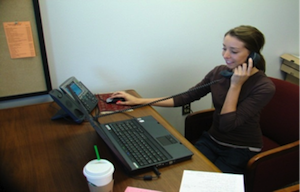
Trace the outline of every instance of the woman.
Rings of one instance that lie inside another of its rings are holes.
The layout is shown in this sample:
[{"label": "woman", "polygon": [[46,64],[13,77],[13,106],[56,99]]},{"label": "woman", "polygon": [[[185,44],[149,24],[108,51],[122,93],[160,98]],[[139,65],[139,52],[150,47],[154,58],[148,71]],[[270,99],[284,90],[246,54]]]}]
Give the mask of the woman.
[{"label": "woman", "polygon": [[[259,119],[261,110],[271,99],[275,91],[275,87],[271,80],[265,74],[265,61],[260,52],[265,44],[264,36],[259,30],[251,26],[238,26],[225,33],[223,41],[223,49],[222,54],[226,64],[218,66],[211,70],[196,87],[209,83],[215,80],[221,79],[220,81],[204,88],[195,90],[182,95],[155,103],[152,105],[166,107],[174,107],[181,106],[199,99],[211,92],[213,102],[215,109],[213,124],[208,132],[204,132],[194,146],[202,153],[223,172],[234,173],[243,173],[250,158],[257,154],[262,149],[262,135],[259,124]],[[121,105],[138,105],[152,102],[163,98],[137,98],[122,91],[117,91],[110,98],[121,97],[126,100],[117,103]],[[260,56],[260,60],[253,65],[253,61],[250,57],[247,62],[248,55],[253,51]],[[233,75],[228,78],[223,76],[223,71],[233,71]]]}]

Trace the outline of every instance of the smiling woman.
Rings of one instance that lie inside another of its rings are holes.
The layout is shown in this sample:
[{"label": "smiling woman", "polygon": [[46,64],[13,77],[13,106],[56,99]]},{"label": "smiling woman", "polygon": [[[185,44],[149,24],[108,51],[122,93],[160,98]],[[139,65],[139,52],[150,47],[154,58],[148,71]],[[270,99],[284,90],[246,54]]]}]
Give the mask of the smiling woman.
[{"label": "smiling woman", "polygon": [[[257,28],[250,26],[239,26],[229,31],[225,34],[224,43],[225,43],[226,38],[236,38],[237,41],[239,41],[239,42],[235,42],[237,47],[230,47],[233,55],[238,54],[241,52],[244,53],[243,50],[248,50],[248,55],[250,54],[249,50],[259,55],[259,59],[255,65],[255,67],[259,69],[260,70],[265,71],[265,67],[266,65],[265,60],[262,54],[261,55],[261,51],[263,48],[265,43],[265,39],[263,33],[260,32]],[[245,59],[238,62],[240,64],[246,62],[246,57]],[[226,61],[227,61],[225,57],[223,51],[223,56]]]},{"label": "smiling woman", "polygon": [[250,52],[247,48],[246,50],[244,43],[237,38],[233,36],[229,35],[226,35],[224,38],[223,46],[223,50],[222,54],[228,67],[231,69],[233,69],[235,68],[239,65],[243,64],[246,60]]},{"label": "smiling woman", "polygon": [[[219,83],[212,84],[202,89],[198,89],[155,103],[154,106],[169,107],[176,107],[184,105],[200,99],[211,92],[213,103],[215,108],[214,121],[213,125],[209,131],[204,133],[200,139],[195,144],[196,148],[202,153],[223,172],[238,173],[243,173],[249,159],[258,153],[262,147],[262,140],[261,131],[259,125],[259,114],[263,107],[269,102],[273,95],[275,90],[273,82],[265,75],[264,70],[254,67],[252,58],[248,58],[249,66],[245,63],[250,53],[255,52],[259,55],[264,43],[264,36],[257,28],[250,26],[239,26],[225,33],[223,44],[223,50],[222,54],[228,66],[221,65],[217,66],[208,73],[200,83],[192,88],[199,87],[214,81],[220,80]],[[137,105],[149,103],[158,100],[162,98],[137,98],[123,91],[118,91],[111,95],[111,99],[121,97],[126,100],[118,103],[120,105]],[[232,76],[224,77],[222,72],[228,68],[233,70]],[[264,65],[264,60],[254,61]],[[256,54],[252,54],[253,59]],[[257,42],[263,42],[258,45]],[[257,39],[252,37],[258,37]]]}]

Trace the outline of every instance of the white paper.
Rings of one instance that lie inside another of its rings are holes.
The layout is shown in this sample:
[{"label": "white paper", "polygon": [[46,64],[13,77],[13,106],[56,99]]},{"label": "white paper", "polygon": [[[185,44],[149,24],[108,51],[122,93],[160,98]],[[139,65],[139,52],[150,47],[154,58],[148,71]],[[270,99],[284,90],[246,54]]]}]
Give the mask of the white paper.
[{"label": "white paper", "polygon": [[235,192],[244,192],[244,179],[242,174],[234,174],[224,173],[210,172],[198,171],[184,170],[180,188],[180,192]]}]

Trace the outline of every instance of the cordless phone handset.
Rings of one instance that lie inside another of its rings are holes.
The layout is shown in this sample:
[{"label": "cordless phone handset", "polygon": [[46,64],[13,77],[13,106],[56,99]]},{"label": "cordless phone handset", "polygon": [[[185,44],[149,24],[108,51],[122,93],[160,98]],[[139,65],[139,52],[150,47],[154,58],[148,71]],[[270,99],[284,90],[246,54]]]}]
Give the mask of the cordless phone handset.
[{"label": "cordless phone handset", "polygon": [[[248,64],[249,58],[252,58],[253,63],[253,67],[257,66],[256,65],[260,60],[260,56],[259,54],[255,52],[251,52],[247,58],[248,59],[244,62]],[[227,78],[230,78],[233,74],[233,72],[232,71],[224,70],[220,72],[221,75]]]}]

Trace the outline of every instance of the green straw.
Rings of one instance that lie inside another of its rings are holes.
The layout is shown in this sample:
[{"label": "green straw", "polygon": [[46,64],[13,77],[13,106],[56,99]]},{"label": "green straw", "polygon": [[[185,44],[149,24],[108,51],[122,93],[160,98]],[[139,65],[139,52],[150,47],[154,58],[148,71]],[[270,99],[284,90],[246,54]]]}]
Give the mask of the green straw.
[{"label": "green straw", "polygon": [[98,160],[100,160],[100,156],[98,150],[97,145],[94,145],[95,152]]}]

